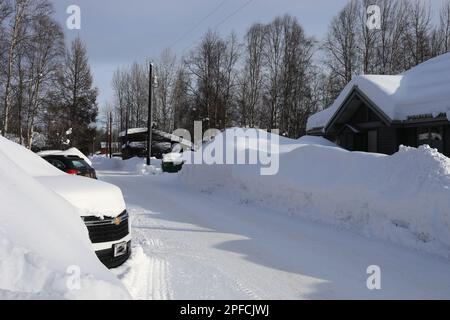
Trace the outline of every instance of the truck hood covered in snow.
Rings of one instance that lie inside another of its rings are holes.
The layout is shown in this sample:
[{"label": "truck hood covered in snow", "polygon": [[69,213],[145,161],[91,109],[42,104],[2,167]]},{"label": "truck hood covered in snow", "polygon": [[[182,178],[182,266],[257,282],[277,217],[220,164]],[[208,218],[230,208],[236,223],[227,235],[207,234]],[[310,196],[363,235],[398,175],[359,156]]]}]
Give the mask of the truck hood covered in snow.
[{"label": "truck hood covered in snow", "polygon": [[121,190],[117,187],[111,184],[88,178],[76,176],[63,175],[61,176],[48,176],[36,177],[37,180],[60,195],[72,204],[81,210],[83,216],[102,216],[115,217],[121,214],[126,208]]},{"label": "truck hood covered in snow", "polygon": [[[92,249],[87,230],[80,219],[78,210],[61,197],[42,185],[18,166],[10,157],[16,146],[0,136],[0,201],[1,205],[0,216],[0,299],[116,299],[129,298],[128,293],[119,280],[110,273],[100,262]],[[80,274],[79,282],[70,281],[75,274]]]},{"label": "truck hood covered in snow", "polygon": [[114,185],[83,177],[69,175],[56,168],[40,157],[29,150],[19,145],[4,138],[0,137],[0,152],[4,152],[6,156],[26,173],[40,182],[64,198],[80,210],[82,216],[86,216],[90,215],[114,217],[121,214],[125,209],[125,205],[122,193],[120,189]]}]

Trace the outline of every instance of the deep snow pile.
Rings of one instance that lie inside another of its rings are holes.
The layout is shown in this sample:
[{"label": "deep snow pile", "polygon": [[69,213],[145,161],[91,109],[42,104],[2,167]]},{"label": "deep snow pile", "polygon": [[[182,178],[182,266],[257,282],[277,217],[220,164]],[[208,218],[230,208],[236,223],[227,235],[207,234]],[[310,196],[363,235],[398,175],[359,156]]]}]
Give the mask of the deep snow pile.
[{"label": "deep snow pile", "polygon": [[161,160],[154,158],[151,159],[151,166],[146,166],[146,159],[144,158],[135,157],[127,160],[123,160],[117,157],[110,158],[104,155],[94,155],[91,159],[93,166],[96,170],[106,171],[115,170],[123,171],[140,175],[156,174],[161,173]]},{"label": "deep snow pile", "polygon": [[332,142],[322,137],[314,136],[304,136],[300,138],[299,138],[296,143],[300,145],[317,145],[331,147],[335,147],[340,148],[339,146]]},{"label": "deep snow pile", "polygon": [[[450,160],[427,146],[416,148],[402,147],[400,151],[392,156],[347,151],[337,147],[322,145],[325,143],[311,144],[311,138],[303,138],[306,142],[284,139],[280,140],[279,163],[279,172],[272,176],[260,176],[259,165],[185,165],[180,175],[181,181],[189,186],[205,191],[223,193],[239,199],[242,204],[250,202],[314,220],[326,222],[370,236],[376,237],[450,258]],[[247,150],[249,145],[239,144],[237,150]],[[260,132],[259,140],[265,140],[265,133]],[[220,140],[223,134],[215,139]]]},{"label": "deep snow pile", "polygon": [[[79,212],[62,198],[25,173],[15,162],[17,154],[31,152],[23,148],[21,151],[11,147],[13,143],[0,136],[0,201],[2,208],[0,212],[0,299],[20,298],[25,299],[95,299],[99,298],[110,299],[129,298],[129,294],[120,282],[97,259],[89,239],[87,231],[81,220]],[[38,162],[30,161],[29,166],[34,167]]]}]

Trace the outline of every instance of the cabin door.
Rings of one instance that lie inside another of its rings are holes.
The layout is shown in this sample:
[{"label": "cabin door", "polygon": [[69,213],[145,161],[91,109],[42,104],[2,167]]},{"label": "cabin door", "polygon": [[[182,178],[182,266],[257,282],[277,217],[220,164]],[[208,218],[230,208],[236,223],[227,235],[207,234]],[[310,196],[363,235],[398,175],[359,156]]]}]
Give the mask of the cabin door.
[{"label": "cabin door", "polygon": [[368,146],[367,151],[373,153],[377,153],[378,151],[378,131],[376,130],[371,130],[370,132],[369,130],[367,134],[368,138]]}]

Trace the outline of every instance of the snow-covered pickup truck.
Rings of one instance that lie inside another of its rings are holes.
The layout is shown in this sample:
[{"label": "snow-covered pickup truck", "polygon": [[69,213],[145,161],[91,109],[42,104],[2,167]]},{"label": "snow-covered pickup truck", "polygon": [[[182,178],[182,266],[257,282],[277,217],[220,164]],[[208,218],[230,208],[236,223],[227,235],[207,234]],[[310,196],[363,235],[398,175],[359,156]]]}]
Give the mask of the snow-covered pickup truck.
[{"label": "snow-covered pickup truck", "polygon": [[128,214],[121,190],[114,185],[96,180],[67,174],[59,170],[37,155],[23,147],[1,137],[0,142],[0,149],[19,167],[43,185],[62,197],[75,207],[86,225],[94,249],[101,262],[109,268],[118,267],[128,259],[131,253],[131,240]]}]

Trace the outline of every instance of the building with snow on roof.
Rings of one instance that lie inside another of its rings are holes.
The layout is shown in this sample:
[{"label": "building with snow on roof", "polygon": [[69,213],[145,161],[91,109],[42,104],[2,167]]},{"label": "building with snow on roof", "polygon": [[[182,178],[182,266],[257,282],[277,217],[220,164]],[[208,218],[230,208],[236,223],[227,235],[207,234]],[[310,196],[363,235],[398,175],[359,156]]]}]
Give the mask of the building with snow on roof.
[{"label": "building with snow on roof", "polygon": [[309,135],[323,136],[349,150],[392,154],[398,151],[400,145],[416,146],[427,144],[450,157],[450,52],[427,61],[399,75],[364,75],[355,77],[343,90],[333,104],[328,108],[313,115],[308,119],[307,130]]}]

